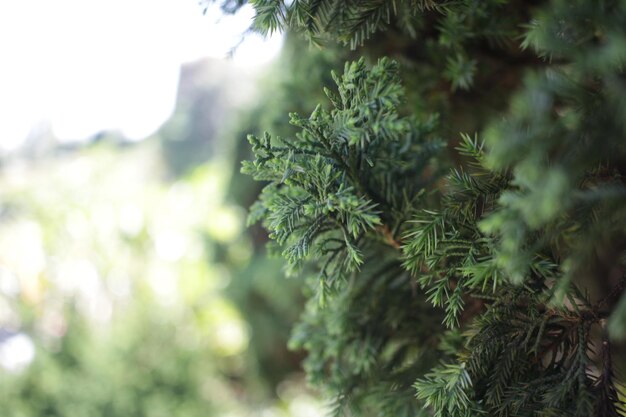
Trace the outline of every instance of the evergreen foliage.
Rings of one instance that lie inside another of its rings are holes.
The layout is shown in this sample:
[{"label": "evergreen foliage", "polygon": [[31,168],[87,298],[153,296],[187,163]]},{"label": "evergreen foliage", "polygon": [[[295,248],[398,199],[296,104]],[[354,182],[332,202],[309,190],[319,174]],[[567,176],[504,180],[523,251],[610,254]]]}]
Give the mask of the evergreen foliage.
[{"label": "evergreen foliage", "polygon": [[[334,75],[337,90],[325,89],[331,107],[318,106],[309,117],[290,116],[299,131],[294,137],[250,136],[255,158],[242,169],[267,185],[251,211],[251,221],[261,220],[290,266],[308,276],[309,305],[293,335],[292,347],[308,350],[305,366],[311,380],[333,395],[336,415],[535,416],[626,416],[620,366],[624,366],[626,330],[626,184],[626,73],[626,2],[620,0],[536,2],[531,9],[514,1],[293,1],[257,1],[255,26],[268,32],[288,27],[306,33],[310,39],[335,39],[354,48],[384,29],[418,39],[417,56],[440,56],[422,64],[416,77],[423,77],[423,92],[438,94],[442,82],[448,83],[447,104],[438,118],[430,100],[417,98],[416,113],[408,116],[396,63],[384,57],[369,69],[364,59],[346,64],[342,77]],[[464,129],[463,116],[473,118],[477,134],[450,134]],[[488,87],[509,104],[495,108]],[[490,68],[506,72],[490,85]]]}]

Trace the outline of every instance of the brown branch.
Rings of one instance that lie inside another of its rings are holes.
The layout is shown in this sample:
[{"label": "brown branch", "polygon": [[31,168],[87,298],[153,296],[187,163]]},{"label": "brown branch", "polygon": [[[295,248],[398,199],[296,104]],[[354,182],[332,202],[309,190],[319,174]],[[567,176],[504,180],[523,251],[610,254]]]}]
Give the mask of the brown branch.
[{"label": "brown branch", "polygon": [[391,231],[388,226],[389,225],[383,224],[376,229],[383,235],[385,242],[394,248],[399,250],[402,247],[401,242],[395,239]]},{"label": "brown branch", "polygon": [[624,290],[626,286],[626,277],[622,277],[618,284],[613,287],[606,296],[599,300],[593,307],[593,311],[595,315],[601,318],[604,316],[608,316],[611,312],[600,312],[601,307],[617,300]]}]

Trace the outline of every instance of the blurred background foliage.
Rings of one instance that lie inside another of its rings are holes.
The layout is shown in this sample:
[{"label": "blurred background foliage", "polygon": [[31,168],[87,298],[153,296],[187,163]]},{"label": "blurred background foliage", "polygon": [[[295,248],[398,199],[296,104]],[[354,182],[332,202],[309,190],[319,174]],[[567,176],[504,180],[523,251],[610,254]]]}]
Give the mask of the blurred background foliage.
[{"label": "blurred background foliage", "polygon": [[319,98],[316,90],[337,60],[333,51],[311,52],[297,39],[288,39],[283,54],[267,74],[246,75],[226,61],[204,60],[187,65],[182,70],[175,113],[154,136],[140,142],[129,142],[115,132],[102,132],[84,144],[58,145],[48,130],[40,129],[18,153],[2,158],[0,170],[0,414],[8,416],[222,416],[324,416],[324,405],[306,386],[300,366],[301,354],[287,351],[290,328],[302,311],[301,285],[295,280],[284,280],[281,261],[264,256],[265,234],[259,229],[245,229],[246,210],[258,191],[258,185],[239,174],[239,163],[249,152],[244,134],[272,126],[288,134],[287,112],[309,108]]}]

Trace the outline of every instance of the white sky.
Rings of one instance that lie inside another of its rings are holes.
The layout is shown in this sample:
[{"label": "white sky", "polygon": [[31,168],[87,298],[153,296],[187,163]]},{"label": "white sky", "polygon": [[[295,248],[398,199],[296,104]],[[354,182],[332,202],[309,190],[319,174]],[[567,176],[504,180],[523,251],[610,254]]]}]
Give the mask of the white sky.
[{"label": "white sky", "polygon": [[[205,16],[196,0],[0,0],[0,149],[9,150],[18,147],[35,124],[50,121],[55,136],[64,141],[80,140],[106,129],[118,129],[130,139],[141,139],[153,133],[172,113],[174,107],[180,64],[207,56],[222,57],[239,41],[241,34],[249,25],[253,12],[248,5],[235,16],[222,16],[217,6],[210,8]],[[255,35],[247,37],[236,53],[234,61],[248,67],[264,64],[278,53],[283,40],[279,37],[264,40]]]}]

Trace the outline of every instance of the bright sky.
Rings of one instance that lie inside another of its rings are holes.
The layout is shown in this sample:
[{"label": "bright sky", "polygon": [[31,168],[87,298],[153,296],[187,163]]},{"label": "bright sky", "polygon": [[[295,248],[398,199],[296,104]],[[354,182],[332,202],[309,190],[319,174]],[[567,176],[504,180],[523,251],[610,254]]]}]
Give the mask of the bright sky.
[{"label": "bright sky", "polygon": [[[15,149],[27,136],[33,126],[44,121],[50,121],[55,136],[64,141],[80,140],[106,129],[118,129],[130,139],[142,139],[157,130],[173,111],[180,64],[207,56],[222,57],[240,40],[240,36],[249,25],[254,12],[247,6],[234,16],[222,16],[217,6],[210,8],[205,16],[197,0],[0,0],[0,150]],[[235,62],[248,67],[265,64],[277,54],[282,44],[280,36],[265,41],[257,35],[248,35],[233,58]]]}]

